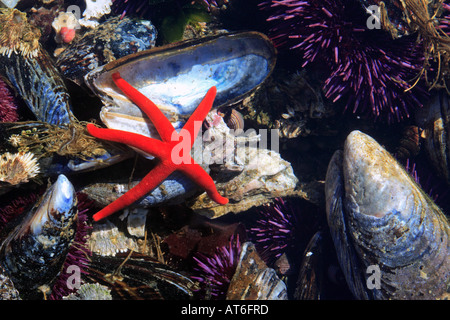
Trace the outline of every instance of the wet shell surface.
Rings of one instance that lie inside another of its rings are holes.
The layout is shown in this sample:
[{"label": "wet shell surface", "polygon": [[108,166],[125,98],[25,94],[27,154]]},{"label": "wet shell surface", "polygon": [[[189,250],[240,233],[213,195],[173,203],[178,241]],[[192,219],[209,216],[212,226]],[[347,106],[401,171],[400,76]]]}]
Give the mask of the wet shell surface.
[{"label": "wet shell surface", "polygon": [[20,300],[20,296],[19,293],[15,287],[14,284],[5,273],[2,267],[0,267],[0,300]]},{"label": "wet shell surface", "polygon": [[38,41],[40,36],[39,30],[28,23],[25,13],[13,9],[11,10],[3,10],[0,16],[0,22],[2,26],[0,30],[2,37],[0,41],[0,63],[1,69],[0,74],[11,87],[15,89],[29,108],[35,115],[37,120],[57,125],[66,124],[70,123],[74,118],[71,109],[71,104],[69,94],[63,80],[48,54],[41,46]]},{"label": "wet shell surface", "polygon": [[152,257],[140,254],[134,252],[127,256],[106,257],[102,256],[94,256],[91,265],[91,269],[87,277],[104,286],[111,290],[111,295],[113,299],[151,299],[155,300],[166,299],[187,299],[192,298],[194,285],[192,280],[163,263],[158,261]]},{"label": "wet shell surface", "polygon": [[155,45],[157,35],[157,31],[150,21],[126,17],[122,19],[118,17],[113,17],[98,26],[91,31],[87,32],[79,39],[75,41],[58,56],[56,63],[62,74],[62,75],[80,85],[84,84],[84,76],[91,71],[97,68],[122,57],[151,48]]},{"label": "wet shell surface", "polygon": [[60,175],[57,180],[45,193],[35,206],[26,214],[20,222],[13,221],[14,225],[5,227],[0,242],[0,264],[23,297],[34,298],[49,294],[52,283],[60,272],[68,251],[74,239],[78,217],[77,200],[73,186],[65,176]]},{"label": "wet shell surface", "polygon": [[[444,299],[449,297],[448,289],[450,282],[449,236],[450,232],[449,222],[442,212],[420,188],[398,162],[372,138],[359,131],[354,131],[347,137],[343,151],[337,151],[332,158],[328,168],[325,187],[327,218],[340,263],[351,291],[358,299]],[[374,274],[374,270],[378,270],[378,274]]]},{"label": "wet shell surface", "polygon": [[129,55],[90,72],[85,78],[87,84],[103,101],[105,105],[102,109],[100,116],[105,125],[110,128],[124,130],[154,137],[159,137],[149,120],[144,118],[141,111],[113,83],[112,74],[118,72],[128,82],[156,104],[177,129],[181,127],[212,86],[216,86],[217,92],[213,108],[238,101],[261,84],[272,72],[275,62],[275,50],[271,42],[265,35],[255,32],[245,32],[208,37],[156,48]]},{"label": "wet shell surface", "polygon": [[89,135],[83,125],[77,122],[62,126],[54,125],[48,123],[35,121],[25,121],[10,123],[0,123],[0,131],[6,140],[0,142],[0,180],[13,185],[26,182],[32,178],[39,178],[64,174],[69,174],[98,169],[121,161],[130,157],[132,153],[127,148],[117,145],[105,144]]},{"label": "wet shell surface", "polygon": [[249,242],[245,242],[242,246],[237,268],[229,286],[227,294],[227,300],[287,300],[287,291],[286,286],[283,281],[280,280],[274,269],[268,267],[259,256],[253,243]]},{"label": "wet shell surface", "polygon": [[418,112],[418,118],[422,119],[423,123],[420,123],[424,129],[423,133],[424,137],[424,146],[428,156],[437,173],[450,182],[450,150],[449,146],[450,140],[450,102],[449,95],[444,91],[440,91],[434,93],[427,107]]}]

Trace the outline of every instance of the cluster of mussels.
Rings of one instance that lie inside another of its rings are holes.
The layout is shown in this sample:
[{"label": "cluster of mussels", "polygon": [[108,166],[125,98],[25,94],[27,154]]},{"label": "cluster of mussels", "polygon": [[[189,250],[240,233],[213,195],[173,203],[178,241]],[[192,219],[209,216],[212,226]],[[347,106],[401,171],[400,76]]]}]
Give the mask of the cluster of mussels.
[{"label": "cluster of mussels", "polygon": [[[445,1],[295,0],[132,0],[38,1],[34,2],[0,0],[0,299],[231,299],[235,300],[344,299],[448,299],[450,295],[450,203],[446,196],[450,182],[450,101],[448,91],[450,6]],[[185,164],[174,161],[178,159],[196,161]]]}]

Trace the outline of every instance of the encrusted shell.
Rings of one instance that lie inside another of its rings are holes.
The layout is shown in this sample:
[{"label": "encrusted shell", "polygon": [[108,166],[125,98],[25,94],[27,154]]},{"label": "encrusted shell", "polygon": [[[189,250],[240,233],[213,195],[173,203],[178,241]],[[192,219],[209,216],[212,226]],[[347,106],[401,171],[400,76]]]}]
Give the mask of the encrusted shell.
[{"label": "encrusted shell", "polygon": [[40,31],[29,23],[25,14],[15,9],[2,9],[0,16],[0,65],[0,74],[10,86],[14,88],[38,120],[57,125],[67,124],[74,120],[71,108],[71,104],[68,92],[64,82],[49,56],[39,43]]},{"label": "encrusted shell", "polygon": [[237,268],[233,277],[230,283],[226,298],[229,300],[287,300],[287,289],[285,284],[278,277],[274,269],[268,267],[262,260],[257,253],[254,244],[250,242],[245,242],[242,246]]},{"label": "encrusted shell", "polygon": [[219,205],[213,202],[204,194],[200,195],[191,206],[192,209],[201,214],[212,218],[216,218],[221,216],[230,212],[238,213],[246,210],[252,207],[264,204],[271,198],[293,195],[298,182],[297,178],[290,163],[282,158],[278,152],[267,149],[245,146],[237,146],[235,150],[235,156],[242,161],[241,166],[241,172],[235,170],[232,178],[229,177],[230,173],[226,168],[217,174],[218,180],[226,180],[216,184],[218,191],[232,201],[226,205]]},{"label": "encrusted shell", "polygon": [[77,39],[60,54],[58,56],[56,63],[62,74],[62,75],[80,85],[84,84],[84,76],[89,72],[97,68],[122,57],[151,48],[155,45],[157,34],[156,28],[152,25],[150,21],[127,17],[120,19],[120,17],[112,17],[107,20],[93,29],[83,34],[83,36]]},{"label": "encrusted shell", "polygon": [[[349,286],[355,297],[362,299],[447,299],[450,282],[450,261],[449,257],[450,241],[450,229],[449,222],[442,212],[420,188],[397,161],[372,138],[358,131],[353,131],[347,138],[343,151],[337,151],[332,158],[328,168],[325,185],[327,218],[340,263]],[[370,270],[379,270],[378,279],[367,278],[373,274]]]},{"label": "encrusted shell", "polygon": [[0,33],[2,36],[0,40],[0,55],[11,57],[12,54],[18,54],[23,56],[26,58],[33,58],[38,56],[40,47],[39,38],[41,35],[39,29],[28,23],[26,14],[16,9],[0,9]]},{"label": "encrusted shell", "polygon": [[6,226],[4,230],[9,230],[0,240],[0,264],[23,297],[36,298],[41,294],[49,294],[52,283],[60,272],[68,251],[75,237],[78,214],[77,199],[73,186],[65,176],[60,175],[57,180],[45,193],[35,207],[25,214],[20,222],[14,220],[14,226]]}]

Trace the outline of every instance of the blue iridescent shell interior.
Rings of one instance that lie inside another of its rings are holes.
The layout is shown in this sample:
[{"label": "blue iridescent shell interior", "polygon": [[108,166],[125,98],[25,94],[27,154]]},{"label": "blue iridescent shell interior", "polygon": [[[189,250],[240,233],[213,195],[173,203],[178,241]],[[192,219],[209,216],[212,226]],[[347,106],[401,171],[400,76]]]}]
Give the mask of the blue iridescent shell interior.
[{"label": "blue iridescent shell interior", "polygon": [[112,81],[111,75],[116,72],[120,73],[122,77],[160,107],[163,111],[174,112],[180,115],[189,115],[197,107],[209,88],[216,85],[217,93],[214,106],[219,106],[236,100],[255,88],[265,80],[273,69],[275,58],[274,49],[270,41],[264,36],[255,32],[225,35],[193,44],[183,44],[179,47],[171,47],[166,50],[146,51],[120,59],[111,64],[95,70],[87,75],[86,79],[89,86],[104,96],[105,94],[114,100],[112,104],[120,105],[120,100],[126,99],[116,87]]}]

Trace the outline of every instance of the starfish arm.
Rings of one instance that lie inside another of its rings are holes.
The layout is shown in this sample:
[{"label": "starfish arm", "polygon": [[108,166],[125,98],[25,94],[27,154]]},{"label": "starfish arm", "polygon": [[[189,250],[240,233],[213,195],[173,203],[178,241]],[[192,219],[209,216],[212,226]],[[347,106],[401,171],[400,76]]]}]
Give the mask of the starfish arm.
[{"label": "starfish arm", "polygon": [[154,125],[162,140],[163,141],[171,141],[172,134],[175,130],[172,124],[157,106],[149,99],[123,79],[118,72],[111,74],[114,82],[121,91],[134,103],[145,113]]},{"label": "starfish arm", "polygon": [[99,128],[92,124],[87,124],[86,128],[91,135],[97,138],[115,142],[123,143],[136,148],[144,151],[150,154],[159,158],[162,158],[166,156],[165,150],[167,149],[165,145],[162,141],[131,132],[119,130]]},{"label": "starfish arm", "polygon": [[229,201],[227,198],[223,197],[219,194],[217,190],[214,182],[210,175],[197,163],[191,163],[189,164],[185,164],[177,166],[177,170],[181,171],[197,184],[204,189],[210,198],[217,203],[223,205],[227,204]]},{"label": "starfish arm", "polygon": [[196,137],[197,137],[199,129],[201,128],[201,125],[195,126],[195,121],[200,121],[201,124],[208,114],[213,104],[216,94],[217,90],[215,86],[210,88],[201,102],[189,118],[183,127],[183,129],[188,131],[190,134],[192,139],[191,142],[191,148],[194,143]]},{"label": "starfish arm", "polygon": [[173,168],[167,166],[160,162],[155,168],[148,173],[138,184],[123,195],[95,214],[92,218],[96,221],[103,219],[124,208],[132,204],[152,191],[160,184],[174,171]]}]

